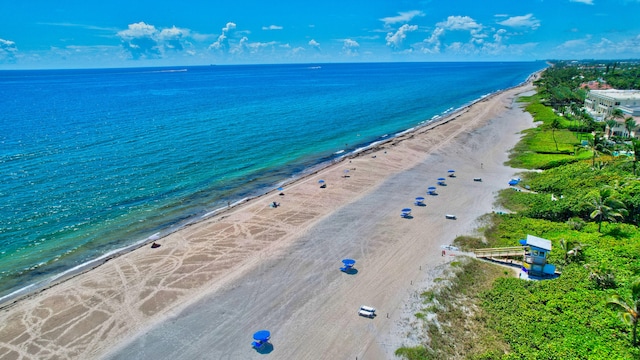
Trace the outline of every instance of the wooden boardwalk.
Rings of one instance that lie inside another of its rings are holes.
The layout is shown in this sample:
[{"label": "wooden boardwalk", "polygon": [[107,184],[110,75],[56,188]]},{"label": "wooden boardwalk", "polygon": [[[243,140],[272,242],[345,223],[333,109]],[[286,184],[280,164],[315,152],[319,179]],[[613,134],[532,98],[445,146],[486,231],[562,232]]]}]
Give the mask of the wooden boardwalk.
[{"label": "wooden boardwalk", "polygon": [[489,258],[494,259],[507,258],[519,256],[524,256],[526,246],[519,246],[515,247],[511,247],[489,248],[475,249],[474,253],[477,258]]}]

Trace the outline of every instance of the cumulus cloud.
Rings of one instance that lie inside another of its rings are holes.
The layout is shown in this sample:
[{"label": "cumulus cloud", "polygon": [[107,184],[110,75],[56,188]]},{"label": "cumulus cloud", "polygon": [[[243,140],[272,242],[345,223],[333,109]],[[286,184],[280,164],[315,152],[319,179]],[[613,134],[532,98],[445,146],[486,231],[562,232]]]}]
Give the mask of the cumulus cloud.
[{"label": "cumulus cloud", "polygon": [[147,58],[161,58],[167,50],[183,50],[187,41],[186,39],[190,33],[189,29],[182,29],[174,26],[170,28],[158,29],[154,26],[140,21],[139,23],[129,24],[127,29],[117,32],[117,36],[122,40],[123,47],[128,51],[134,59]]},{"label": "cumulus cloud", "polygon": [[1,39],[0,37],[0,61],[5,62],[14,62],[16,54],[18,50],[16,46],[15,42],[9,40]]},{"label": "cumulus cloud", "polygon": [[[512,35],[505,29],[497,29],[493,27],[487,27],[468,16],[450,16],[445,20],[437,23],[431,35],[420,43],[414,44],[411,46],[418,51],[429,54],[448,53],[452,53],[464,55],[488,56],[493,57],[508,54],[512,56],[517,56],[530,53],[537,45],[537,43],[515,44],[505,44],[505,41]],[[467,40],[463,39],[466,32],[469,36]]]},{"label": "cumulus cloud", "polygon": [[603,56],[609,56],[616,55],[616,57],[636,57],[640,55],[640,34],[626,39],[617,39],[613,41],[607,38],[602,38],[596,39],[591,36],[567,41],[556,47],[556,52],[568,57],[593,57],[594,55]]},{"label": "cumulus cloud", "polygon": [[[480,44],[484,42],[484,38],[488,36],[483,33],[484,26],[469,16],[449,16],[446,21],[438,22],[430,37],[424,40],[422,44],[420,44],[422,53],[438,53],[441,49],[441,39],[448,31],[458,31],[469,32],[471,38],[470,42],[473,43]],[[457,42],[449,45],[448,48],[461,48],[462,44]]]},{"label": "cumulus cloud", "polygon": [[498,22],[498,24],[505,26],[511,27],[522,28],[530,28],[536,30],[540,25],[540,21],[533,16],[533,14],[526,14],[528,15],[508,17],[508,19]]},{"label": "cumulus cloud", "polygon": [[270,25],[268,26],[264,26],[263,25],[262,30],[282,30],[283,28],[282,26],[274,25]]},{"label": "cumulus cloud", "polygon": [[232,22],[228,22],[222,29],[221,32],[216,41],[209,46],[210,49],[220,50],[225,51],[229,49],[228,35],[232,30],[236,29],[236,24]]},{"label": "cumulus cloud", "polygon": [[436,25],[441,28],[448,30],[477,30],[482,29],[482,25],[478,23],[472,18],[468,16],[449,16],[446,21],[437,23]]},{"label": "cumulus cloud", "polygon": [[581,3],[589,5],[594,5],[593,0],[570,0],[570,2],[574,2]]},{"label": "cumulus cloud", "polygon": [[400,23],[405,23],[410,21],[414,18],[418,16],[424,16],[424,12],[417,10],[410,11],[404,12],[399,12],[397,16],[387,17],[380,19],[384,24],[385,26],[389,26],[393,24]]},{"label": "cumulus cloud", "polygon": [[406,37],[408,32],[416,31],[419,27],[416,25],[403,24],[396,32],[389,32],[385,38],[387,46],[389,46],[393,48],[398,49],[402,48],[402,44]]},{"label": "cumulus cloud", "polygon": [[344,53],[348,56],[357,56],[359,52],[359,49],[360,45],[357,41],[350,39],[344,39],[343,42],[343,49],[342,47],[343,53]]},{"label": "cumulus cloud", "polygon": [[309,46],[318,51],[320,51],[320,43],[318,43],[315,39],[311,39],[308,43]]}]

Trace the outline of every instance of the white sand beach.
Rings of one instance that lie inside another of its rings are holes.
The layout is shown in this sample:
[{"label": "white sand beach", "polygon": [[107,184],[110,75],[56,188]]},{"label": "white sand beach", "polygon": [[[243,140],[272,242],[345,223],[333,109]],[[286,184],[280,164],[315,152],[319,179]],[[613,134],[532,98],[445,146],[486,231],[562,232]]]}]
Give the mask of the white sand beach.
[{"label": "white sand beach", "polygon": [[[337,163],[285,187],[283,197],[277,191],[252,200],[158,240],[160,248],[143,247],[19,301],[0,310],[0,359],[259,359],[393,359],[395,349],[408,342],[403,327],[406,303],[414,300],[416,291],[422,291],[454,256],[441,256],[441,245],[451,243],[456,236],[475,232],[478,217],[491,211],[497,190],[503,189],[516,170],[504,166],[508,153],[521,137],[520,132],[533,126],[533,119],[513,102],[517,95],[534,89],[529,84],[488,97],[439,122],[393,139],[355,157]],[[263,329],[271,330],[271,346],[261,353],[250,347],[253,332]],[[356,313],[362,304],[377,308],[378,316],[370,320]],[[354,275],[339,271],[343,257],[356,259]],[[438,186],[438,196],[426,196],[427,187],[435,185],[438,177],[445,177],[447,186]],[[400,218],[401,208],[412,208],[412,218]],[[416,196],[425,196],[425,207],[413,205]],[[456,178],[447,178],[447,169],[455,169]],[[319,187],[318,179],[326,180],[327,188]],[[456,214],[457,220],[445,219],[445,214]],[[281,204],[275,209],[268,205],[274,201]]]}]

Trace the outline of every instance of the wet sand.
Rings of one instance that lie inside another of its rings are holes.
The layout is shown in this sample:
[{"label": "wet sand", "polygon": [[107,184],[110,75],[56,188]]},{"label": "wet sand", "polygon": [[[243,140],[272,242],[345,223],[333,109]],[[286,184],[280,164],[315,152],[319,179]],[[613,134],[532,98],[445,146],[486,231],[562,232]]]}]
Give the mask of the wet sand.
[{"label": "wet sand", "polygon": [[[508,151],[520,139],[520,131],[533,126],[532,118],[512,102],[517,94],[532,90],[530,84],[489,97],[438,122],[383,143],[371,150],[335,164],[286,186],[282,197],[277,191],[250,201],[156,241],[161,248],[147,246],[111,260],[98,267],[16,302],[0,311],[0,359],[34,358],[195,359],[249,359],[265,357],[276,359],[391,359],[396,348],[407,342],[405,304],[415,300],[414,293],[427,287],[453,256],[441,256],[441,245],[451,243],[456,236],[473,233],[479,216],[491,211],[496,192],[506,187],[515,170],[504,166]],[[251,334],[260,329],[270,329],[273,338],[262,354],[251,348]],[[378,308],[378,315],[374,320],[357,316],[357,309],[364,304]],[[348,257],[356,259],[355,274],[340,273],[341,259]],[[447,185],[438,187],[438,196],[426,196],[426,189],[445,176]],[[412,208],[412,218],[400,218],[400,210],[406,207]],[[425,207],[413,205],[416,196],[425,196]],[[447,178],[447,169],[456,169],[456,178]],[[457,220],[446,220],[446,213],[457,215]],[[319,187],[318,179],[325,179],[327,188]],[[274,201],[281,204],[276,209],[268,206]]]}]

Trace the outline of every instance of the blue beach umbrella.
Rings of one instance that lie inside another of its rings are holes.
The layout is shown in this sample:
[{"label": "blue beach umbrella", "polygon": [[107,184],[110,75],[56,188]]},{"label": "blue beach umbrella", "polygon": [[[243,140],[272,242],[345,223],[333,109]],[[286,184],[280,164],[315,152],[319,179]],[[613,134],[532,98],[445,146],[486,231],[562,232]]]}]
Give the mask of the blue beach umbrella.
[{"label": "blue beach umbrella", "polygon": [[405,208],[401,210],[403,211],[402,212],[406,213],[411,212],[411,209],[409,208]]},{"label": "blue beach umbrella", "polygon": [[345,258],[347,259],[343,259],[342,261],[345,266],[352,267],[355,263],[356,261],[353,259]]},{"label": "blue beach umbrella", "polygon": [[270,332],[267,330],[261,330],[253,334],[253,339],[257,341],[264,342],[268,341],[270,338]]},{"label": "blue beach umbrella", "polygon": [[416,197],[415,200],[419,202],[423,201],[426,199],[423,197]]},{"label": "blue beach umbrella", "polygon": [[448,173],[453,173],[456,171],[452,169],[450,169],[449,168]]},{"label": "blue beach umbrella", "polygon": [[279,191],[283,191],[283,187],[278,187],[277,190]]},{"label": "blue beach umbrella", "polygon": [[317,182],[321,184],[325,183],[325,181],[321,179],[322,180],[320,180]]},{"label": "blue beach umbrella", "polygon": [[437,179],[439,181],[445,181],[446,179],[442,177]]},{"label": "blue beach umbrella", "polygon": [[518,183],[518,181],[514,179],[510,180],[508,184],[512,186],[517,185]]},{"label": "blue beach umbrella", "polygon": [[429,189],[427,190],[431,191],[435,191],[437,188],[435,186],[431,186],[427,188]]}]

